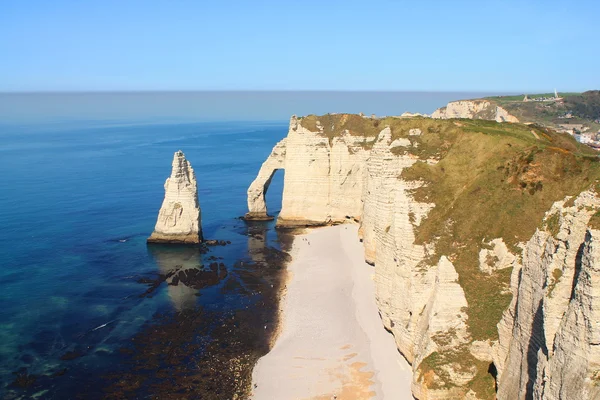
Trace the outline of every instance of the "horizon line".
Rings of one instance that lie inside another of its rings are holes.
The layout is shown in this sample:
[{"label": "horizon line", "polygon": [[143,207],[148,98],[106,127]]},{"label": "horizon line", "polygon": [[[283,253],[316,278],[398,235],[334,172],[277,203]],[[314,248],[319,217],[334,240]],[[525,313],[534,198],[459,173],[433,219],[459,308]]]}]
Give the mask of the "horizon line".
[{"label": "horizon line", "polygon": [[[127,94],[160,93],[419,93],[423,94],[434,93],[497,93],[501,95],[515,94],[546,93],[544,90],[530,90],[526,91],[508,90],[413,90],[379,90],[375,89],[371,90],[355,89],[260,89],[256,90],[250,89],[140,89],[132,90],[128,89],[104,90],[87,89],[83,90],[0,90],[0,94]],[[558,92],[567,93],[583,93],[578,91],[563,90]]]}]

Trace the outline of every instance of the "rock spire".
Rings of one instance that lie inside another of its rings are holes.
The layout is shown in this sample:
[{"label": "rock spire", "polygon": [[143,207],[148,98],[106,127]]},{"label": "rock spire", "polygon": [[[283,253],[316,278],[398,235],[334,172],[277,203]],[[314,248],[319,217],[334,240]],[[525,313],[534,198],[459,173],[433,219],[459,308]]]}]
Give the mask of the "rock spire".
[{"label": "rock spire", "polygon": [[153,233],[148,239],[148,243],[185,243],[192,244],[202,242],[201,213],[198,198],[198,192],[195,174],[190,163],[186,159],[184,153],[180,150],[174,154],[171,176],[165,181],[165,195]]}]

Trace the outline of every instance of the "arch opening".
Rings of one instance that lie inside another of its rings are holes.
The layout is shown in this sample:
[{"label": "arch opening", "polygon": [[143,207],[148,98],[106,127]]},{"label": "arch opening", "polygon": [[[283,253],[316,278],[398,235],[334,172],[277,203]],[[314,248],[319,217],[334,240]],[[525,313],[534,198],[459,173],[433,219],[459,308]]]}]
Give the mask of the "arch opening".
[{"label": "arch opening", "polygon": [[284,169],[275,169],[268,180],[265,184],[264,189],[264,193],[266,209],[266,214],[276,219],[282,209],[283,191],[285,171]]},{"label": "arch opening", "polygon": [[[271,220],[275,217],[268,215],[265,197],[273,181],[275,175],[278,170],[284,169],[286,148],[286,141],[284,138],[275,146],[267,159],[262,165],[255,180],[251,184],[247,192],[248,212],[244,218],[248,220]],[[279,188],[271,191],[282,192],[283,182],[278,176],[275,180],[275,188]],[[275,208],[281,211],[281,205],[275,204]]]}]

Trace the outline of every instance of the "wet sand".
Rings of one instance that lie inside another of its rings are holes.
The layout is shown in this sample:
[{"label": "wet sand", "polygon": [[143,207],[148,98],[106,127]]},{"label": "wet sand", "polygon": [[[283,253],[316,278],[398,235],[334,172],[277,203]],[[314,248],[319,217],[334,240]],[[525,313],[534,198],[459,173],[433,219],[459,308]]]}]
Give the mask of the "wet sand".
[{"label": "wet sand", "polygon": [[260,359],[253,370],[253,400],[345,399],[412,399],[410,391],[411,372],[408,364],[397,351],[393,338],[383,327],[376,308],[372,275],[375,269],[364,262],[362,245],[357,238],[357,225],[341,225],[332,227],[312,229],[307,233],[296,237],[291,251],[292,261],[288,267],[289,275],[287,291],[281,305],[282,319],[279,335],[271,351]]}]

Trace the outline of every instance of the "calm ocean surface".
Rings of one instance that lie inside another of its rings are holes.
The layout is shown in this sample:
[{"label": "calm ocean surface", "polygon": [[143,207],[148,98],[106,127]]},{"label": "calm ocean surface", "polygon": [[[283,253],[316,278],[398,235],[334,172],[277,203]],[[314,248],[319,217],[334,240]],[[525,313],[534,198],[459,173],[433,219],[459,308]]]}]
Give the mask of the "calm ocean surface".
[{"label": "calm ocean surface", "polygon": [[[288,115],[342,111],[393,115],[408,111],[428,113],[452,99],[479,97],[481,93],[376,94],[370,93],[319,93],[251,94],[230,93],[106,94],[0,94],[0,308],[0,398],[28,398],[37,393],[40,398],[66,398],[75,391],[73,379],[92,381],[103,373],[117,369],[118,350],[158,315],[174,314],[197,307],[224,312],[256,305],[255,298],[227,288],[236,275],[239,260],[253,261],[248,248],[255,246],[244,222],[239,219],[246,211],[246,190],[274,144],[286,135]],[[164,192],[163,185],[170,172],[173,153],[181,148],[197,173],[204,237],[231,241],[232,245],[214,248],[206,256],[184,250],[148,249],[145,240],[152,231]],[[220,257],[230,272],[226,279],[202,289],[162,284],[149,296],[142,296],[149,286],[139,283],[140,278],[151,278],[181,265],[196,267],[207,262],[205,256]],[[279,172],[272,183],[267,200],[270,213],[280,210],[283,173]],[[278,247],[276,232],[272,223],[262,226],[263,246]]]}]

